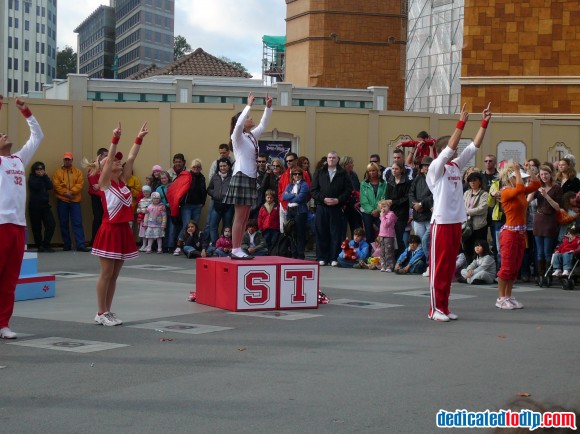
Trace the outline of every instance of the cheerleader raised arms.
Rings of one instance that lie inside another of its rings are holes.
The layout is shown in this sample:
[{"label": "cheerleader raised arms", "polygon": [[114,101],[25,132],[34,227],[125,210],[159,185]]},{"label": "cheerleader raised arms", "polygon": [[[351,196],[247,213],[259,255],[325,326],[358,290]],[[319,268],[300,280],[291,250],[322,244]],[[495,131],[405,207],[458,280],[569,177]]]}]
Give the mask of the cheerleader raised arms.
[{"label": "cheerleader raised arms", "polygon": [[[131,176],[134,162],[138,154],[144,137],[148,134],[147,123],[143,124],[134,142],[124,167],[122,163],[123,154],[116,149],[121,137],[122,130],[120,121],[118,127],[114,130],[108,157],[102,161],[102,170],[99,179],[99,187],[98,194],[101,198],[104,211],[103,220],[93,244],[92,254],[99,256],[100,268],[100,274],[97,283],[97,313],[94,319],[96,323],[108,326],[115,326],[123,323],[111,310],[116,287],[116,282],[125,260],[138,257],[136,245],[129,222],[133,220],[132,201],[131,191],[125,184],[125,180]],[[99,169],[90,164],[86,164],[90,172]]]}]

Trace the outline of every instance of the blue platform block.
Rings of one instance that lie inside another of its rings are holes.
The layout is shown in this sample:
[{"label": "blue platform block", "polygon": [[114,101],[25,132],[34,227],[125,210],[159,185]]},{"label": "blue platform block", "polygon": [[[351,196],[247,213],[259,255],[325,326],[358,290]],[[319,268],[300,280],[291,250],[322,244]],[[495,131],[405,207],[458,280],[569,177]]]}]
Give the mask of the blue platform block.
[{"label": "blue platform block", "polygon": [[38,260],[36,252],[25,252],[20,272],[20,277],[27,276],[35,276],[38,272]]},{"label": "blue platform block", "polygon": [[33,277],[23,277],[19,278],[16,290],[15,301],[21,301],[45,298],[50,298],[55,297],[55,275],[44,275],[40,274]]},{"label": "blue platform block", "polygon": [[48,298],[55,297],[55,275],[38,274],[38,256],[36,252],[25,252],[16,289],[15,297],[15,301],[20,301],[44,298]]}]

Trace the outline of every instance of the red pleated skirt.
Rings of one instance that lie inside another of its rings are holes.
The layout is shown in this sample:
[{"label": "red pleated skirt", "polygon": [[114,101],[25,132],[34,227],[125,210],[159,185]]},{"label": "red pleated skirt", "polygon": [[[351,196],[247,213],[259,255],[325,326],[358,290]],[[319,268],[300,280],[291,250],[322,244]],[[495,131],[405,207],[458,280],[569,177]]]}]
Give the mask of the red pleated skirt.
[{"label": "red pleated skirt", "polygon": [[136,244],[132,230],[128,222],[122,223],[113,223],[103,222],[100,227],[96,235],[93,243],[92,254],[101,257],[111,259],[122,259],[120,260],[134,259],[138,257],[138,253]]}]

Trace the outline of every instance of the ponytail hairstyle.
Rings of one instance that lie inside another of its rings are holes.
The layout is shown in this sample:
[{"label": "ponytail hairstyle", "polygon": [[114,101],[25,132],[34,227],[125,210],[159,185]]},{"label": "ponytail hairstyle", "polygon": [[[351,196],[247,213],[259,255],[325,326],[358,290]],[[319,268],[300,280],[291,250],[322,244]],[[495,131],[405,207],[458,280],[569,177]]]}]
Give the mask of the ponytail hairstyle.
[{"label": "ponytail hairstyle", "polygon": [[231,118],[230,133],[230,138],[229,142],[230,150],[233,146],[231,138],[232,135],[238,120],[242,113],[243,112],[239,112]]}]

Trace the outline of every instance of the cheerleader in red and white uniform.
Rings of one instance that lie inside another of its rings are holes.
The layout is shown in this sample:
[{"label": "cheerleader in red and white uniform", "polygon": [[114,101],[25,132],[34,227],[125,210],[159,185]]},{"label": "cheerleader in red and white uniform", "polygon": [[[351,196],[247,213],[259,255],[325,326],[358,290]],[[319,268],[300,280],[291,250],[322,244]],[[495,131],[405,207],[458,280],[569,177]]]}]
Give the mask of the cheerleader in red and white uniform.
[{"label": "cheerleader in red and white uniform", "polygon": [[[95,318],[96,323],[112,327],[123,323],[111,310],[111,307],[116,288],[117,279],[125,260],[137,258],[138,254],[133,232],[129,224],[133,219],[132,198],[130,189],[126,186],[125,181],[131,176],[134,162],[139,151],[143,138],[149,132],[145,123],[142,127],[130,151],[126,164],[122,165],[123,154],[117,151],[117,145],[121,136],[121,123],[113,132],[113,138],[109,150],[109,156],[101,162],[102,170],[99,179],[99,189],[97,193],[101,198],[104,211],[102,222],[93,244],[92,254],[98,256],[101,270],[97,284],[97,295],[98,309]],[[99,169],[93,164],[84,163],[89,169],[89,174]]]}]

